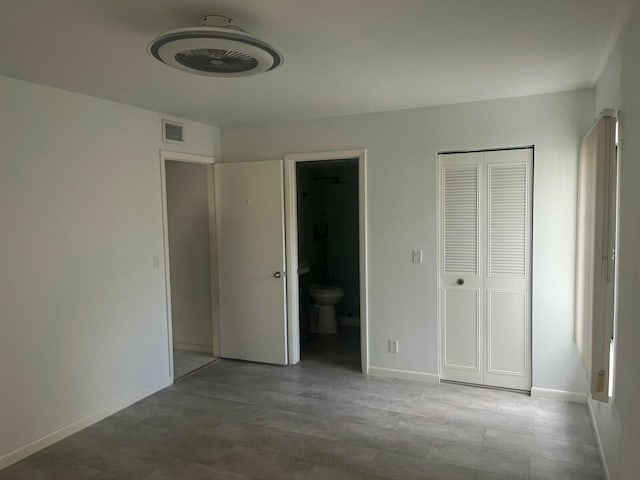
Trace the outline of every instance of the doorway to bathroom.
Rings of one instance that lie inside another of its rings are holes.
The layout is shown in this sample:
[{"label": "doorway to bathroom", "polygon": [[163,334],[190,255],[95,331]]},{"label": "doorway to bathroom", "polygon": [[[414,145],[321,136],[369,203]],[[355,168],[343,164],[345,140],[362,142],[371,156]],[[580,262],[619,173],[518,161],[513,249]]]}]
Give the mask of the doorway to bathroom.
[{"label": "doorway to bathroom", "polygon": [[[162,151],[161,156],[165,254],[165,277],[167,296],[167,315],[169,338],[170,375],[174,381],[216,360],[214,353],[217,348],[217,330],[214,325],[216,317],[216,284],[215,267],[213,197],[213,175],[212,168],[213,158],[179,153]],[[159,268],[159,259],[154,259],[154,267]]]},{"label": "doorway to bathroom", "polygon": [[363,372],[367,370],[366,303],[366,228],[364,151],[347,151],[322,154],[287,155],[285,173],[287,220],[287,267],[289,363],[306,362],[328,363]]}]

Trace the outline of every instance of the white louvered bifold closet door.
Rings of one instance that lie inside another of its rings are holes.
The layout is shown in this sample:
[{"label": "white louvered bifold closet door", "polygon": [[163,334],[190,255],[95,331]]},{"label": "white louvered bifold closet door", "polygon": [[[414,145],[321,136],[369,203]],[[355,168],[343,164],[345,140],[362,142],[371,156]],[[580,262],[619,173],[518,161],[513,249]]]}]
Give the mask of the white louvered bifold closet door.
[{"label": "white louvered bifold closet door", "polygon": [[440,165],[441,197],[441,244],[443,253],[441,257],[441,330],[442,336],[441,349],[442,357],[441,368],[443,377],[452,380],[471,383],[482,383],[483,334],[482,315],[483,302],[482,289],[482,228],[481,219],[482,199],[481,194],[483,157],[481,153],[442,156]]},{"label": "white louvered bifold closet door", "polygon": [[531,294],[530,258],[531,244],[532,167],[533,149],[521,149],[490,152],[485,152],[487,215],[486,243],[487,267],[484,281],[486,338],[484,383],[489,385],[530,391],[531,383]]},{"label": "white louvered bifold closet door", "polygon": [[531,239],[532,171],[533,149],[511,150],[440,155],[441,199],[441,374],[443,379],[525,390],[531,387],[530,263]]}]

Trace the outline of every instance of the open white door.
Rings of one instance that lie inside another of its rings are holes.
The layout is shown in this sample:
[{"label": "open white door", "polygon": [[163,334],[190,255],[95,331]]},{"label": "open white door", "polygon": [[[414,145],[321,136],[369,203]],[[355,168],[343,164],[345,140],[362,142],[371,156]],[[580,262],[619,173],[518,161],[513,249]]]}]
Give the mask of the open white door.
[{"label": "open white door", "polygon": [[219,164],[214,165],[217,239],[220,323],[220,353],[222,357],[276,364],[287,364],[286,295],[284,273],[285,257],[283,187],[283,170],[282,161],[262,161],[258,162]]}]

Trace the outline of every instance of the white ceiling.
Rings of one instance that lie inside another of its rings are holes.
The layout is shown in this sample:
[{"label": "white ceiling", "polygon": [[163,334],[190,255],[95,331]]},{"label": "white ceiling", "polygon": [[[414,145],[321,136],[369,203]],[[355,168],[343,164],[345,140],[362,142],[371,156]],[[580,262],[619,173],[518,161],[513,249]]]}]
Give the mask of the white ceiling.
[{"label": "white ceiling", "polygon": [[[615,40],[631,0],[153,0],[1,0],[0,5],[0,74],[10,76],[217,125],[291,120],[400,109],[567,90],[592,85]],[[156,36],[171,29],[197,25],[203,14],[222,14],[233,18],[237,24],[278,48],[286,56],[283,68],[255,77],[220,79],[191,75],[165,66],[146,54],[147,44]]]}]

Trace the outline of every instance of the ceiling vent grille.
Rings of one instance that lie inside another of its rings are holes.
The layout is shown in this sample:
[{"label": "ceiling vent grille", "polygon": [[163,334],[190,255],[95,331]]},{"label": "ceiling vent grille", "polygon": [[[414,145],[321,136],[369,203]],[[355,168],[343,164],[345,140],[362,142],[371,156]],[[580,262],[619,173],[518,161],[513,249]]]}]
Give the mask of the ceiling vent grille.
[{"label": "ceiling vent grille", "polygon": [[184,126],[178,123],[166,120],[162,120],[163,142],[183,144],[184,140]]}]

